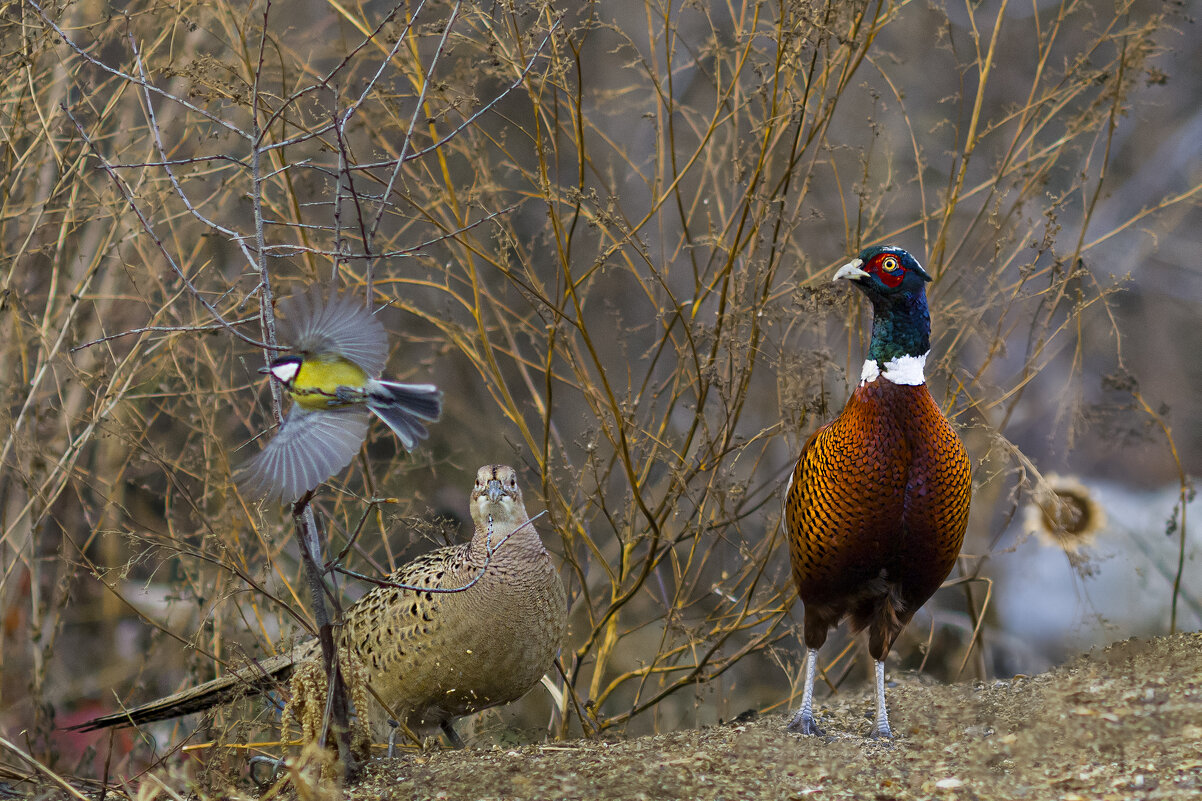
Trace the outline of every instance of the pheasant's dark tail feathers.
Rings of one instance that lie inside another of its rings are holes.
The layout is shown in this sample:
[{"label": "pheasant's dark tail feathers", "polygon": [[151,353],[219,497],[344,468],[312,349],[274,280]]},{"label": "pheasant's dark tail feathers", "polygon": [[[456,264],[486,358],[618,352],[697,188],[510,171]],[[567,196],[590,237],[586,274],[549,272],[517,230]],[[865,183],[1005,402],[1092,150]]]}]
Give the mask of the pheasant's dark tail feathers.
[{"label": "pheasant's dark tail feathers", "polygon": [[890,650],[895,639],[914,613],[913,609],[908,609],[896,584],[879,579],[868,584],[875,591],[865,594],[851,610],[850,630],[855,633],[867,628],[869,635],[869,650],[874,660],[883,660]]},{"label": "pheasant's dark tail feathers", "polygon": [[368,408],[383,420],[393,431],[407,450],[412,451],[420,441],[429,435],[423,422],[434,422],[440,418],[442,406],[442,393],[433,385],[403,384],[385,381],[372,381],[369,386]]},{"label": "pheasant's dark tail feathers", "polygon": [[283,654],[262,661],[250,667],[143,705],[95,718],[84,723],[68,727],[71,731],[92,731],[111,727],[134,726],[169,719],[209,709],[243,696],[256,695],[269,690],[279,681],[287,679],[293,666],[291,655]]}]

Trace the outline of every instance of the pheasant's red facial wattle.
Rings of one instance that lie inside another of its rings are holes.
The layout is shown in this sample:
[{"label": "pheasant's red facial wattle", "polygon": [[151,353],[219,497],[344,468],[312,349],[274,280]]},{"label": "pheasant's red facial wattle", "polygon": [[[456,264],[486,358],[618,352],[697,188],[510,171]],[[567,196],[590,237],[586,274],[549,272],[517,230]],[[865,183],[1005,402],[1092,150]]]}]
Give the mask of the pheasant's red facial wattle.
[{"label": "pheasant's red facial wattle", "polygon": [[895,288],[901,284],[905,277],[905,269],[896,256],[890,253],[881,253],[869,263],[867,272],[876,275],[888,288]]}]

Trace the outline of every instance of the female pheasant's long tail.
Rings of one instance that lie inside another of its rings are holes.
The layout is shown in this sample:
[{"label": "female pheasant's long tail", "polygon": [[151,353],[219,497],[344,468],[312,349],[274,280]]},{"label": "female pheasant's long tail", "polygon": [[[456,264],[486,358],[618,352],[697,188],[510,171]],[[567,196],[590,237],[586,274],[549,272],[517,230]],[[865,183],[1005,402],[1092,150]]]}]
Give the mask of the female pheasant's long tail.
[{"label": "female pheasant's long tail", "polygon": [[241,697],[261,694],[289,677],[295,663],[294,654],[284,653],[257,662],[239,670],[197,686],[139,706],[95,718],[84,723],[69,727],[70,730],[92,731],[110,727],[135,726],[206,710]]}]

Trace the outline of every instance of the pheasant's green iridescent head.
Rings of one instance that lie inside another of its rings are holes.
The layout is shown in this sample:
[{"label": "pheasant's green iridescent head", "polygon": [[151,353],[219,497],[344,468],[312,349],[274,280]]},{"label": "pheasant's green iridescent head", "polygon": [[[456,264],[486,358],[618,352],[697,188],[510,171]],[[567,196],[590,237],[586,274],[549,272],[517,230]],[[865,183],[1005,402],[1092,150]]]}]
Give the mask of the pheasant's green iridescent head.
[{"label": "pheasant's green iridescent head", "polygon": [[896,383],[923,383],[922,366],[930,347],[930,320],[924,285],[932,279],[914,257],[901,248],[889,246],[874,246],[861,251],[857,258],[842,267],[834,276],[834,280],[848,279],[872,301],[874,311],[872,337],[863,375],[863,381],[872,381],[880,374]]}]

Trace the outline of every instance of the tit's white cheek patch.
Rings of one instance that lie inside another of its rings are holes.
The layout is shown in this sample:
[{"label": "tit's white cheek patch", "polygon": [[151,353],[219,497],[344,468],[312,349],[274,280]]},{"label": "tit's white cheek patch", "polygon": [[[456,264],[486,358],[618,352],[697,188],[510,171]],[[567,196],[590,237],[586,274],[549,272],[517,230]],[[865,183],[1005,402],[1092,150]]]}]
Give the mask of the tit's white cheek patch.
[{"label": "tit's white cheek patch", "polygon": [[296,376],[300,368],[300,364],[293,362],[287,362],[270,368],[272,375],[278,380],[283,383],[291,382]]}]

